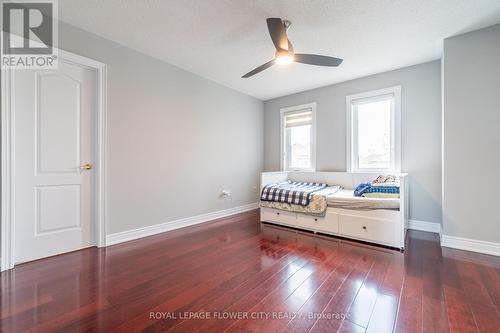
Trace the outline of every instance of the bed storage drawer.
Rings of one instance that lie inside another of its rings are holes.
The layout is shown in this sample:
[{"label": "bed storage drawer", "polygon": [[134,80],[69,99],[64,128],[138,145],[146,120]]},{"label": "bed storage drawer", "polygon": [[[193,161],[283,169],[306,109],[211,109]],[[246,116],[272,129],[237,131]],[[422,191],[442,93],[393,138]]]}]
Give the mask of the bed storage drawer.
[{"label": "bed storage drawer", "polygon": [[333,234],[338,234],[338,228],[339,214],[334,212],[327,211],[325,217],[319,217],[310,215],[302,214],[297,214],[297,226],[320,232],[323,232]]},{"label": "bed storage drawer", "polygon": [[265,221],[274,222],[295,226],[297,221],[297,214],[292,212],[289,212],[281,210],[261,207],[261,220]]},{"label": "bed storage drawer", "polygon": [[341,235],[372,241],[379,243],[384,243],[392,246],[395,242],[396,237],[395,232],[396,230],[394,221],[378,219],[363,217],[351,215],[346,215],[342,214],[339,223],[339,231]]}]

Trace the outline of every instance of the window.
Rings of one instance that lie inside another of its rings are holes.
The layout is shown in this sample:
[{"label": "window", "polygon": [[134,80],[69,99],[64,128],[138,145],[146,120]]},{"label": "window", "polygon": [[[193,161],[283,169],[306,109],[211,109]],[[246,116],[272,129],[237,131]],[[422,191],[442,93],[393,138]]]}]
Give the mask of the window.
[{"label": "window", "polygon": [[281,164],[282,170],[315,170],[315,103],[281,109]]},{"label": "window", "polygon": [[401,86],[359,94],[347,96],[347,154],[348,170],[352,172],[399,172],[401,167],[400,159],[401,151],[400,109],[401,101]]}]

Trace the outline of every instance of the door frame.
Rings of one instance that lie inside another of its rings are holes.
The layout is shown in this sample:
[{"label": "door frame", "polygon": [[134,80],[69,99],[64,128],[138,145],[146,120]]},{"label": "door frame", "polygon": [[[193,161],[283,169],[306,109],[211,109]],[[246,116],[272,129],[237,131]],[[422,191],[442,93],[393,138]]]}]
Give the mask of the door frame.
[{"label": "door frame", "polygon": [[[13,99],[15,74],[13,69],[1,69],[1,99],[2,103],[1,122],[1,201],[0,256],[1,260],[0,271],[8,270],[14,267],[15,259],[15,192],[16,188],[15,179],[15,131],[14,120],[15,107]],[[93,119],[93,128],[97,136],[95,144],[94,155],[95,172],[93,197],[93,210],[92,215],[94,219],[93,233],[94,245],[101,247],[106,246],[106,163],[107,137],[107,67],[104,63],[66,51],[58,49],[58,58],[95,71],[97,79],[97,90],[96,99],[97,105]]]}]

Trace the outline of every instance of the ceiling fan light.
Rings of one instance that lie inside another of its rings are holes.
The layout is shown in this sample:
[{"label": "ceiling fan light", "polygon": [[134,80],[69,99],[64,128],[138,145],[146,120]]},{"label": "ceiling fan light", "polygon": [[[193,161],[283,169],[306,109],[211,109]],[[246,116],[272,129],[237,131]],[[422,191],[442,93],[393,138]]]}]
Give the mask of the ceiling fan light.
[{"label": "ceiling fan light", "polygon": [[293,62],[294,61],[294,57],[291,55],[283,55],[281,56],[277,56],[275,59],[275,63],[279,65],[287,65]]}]

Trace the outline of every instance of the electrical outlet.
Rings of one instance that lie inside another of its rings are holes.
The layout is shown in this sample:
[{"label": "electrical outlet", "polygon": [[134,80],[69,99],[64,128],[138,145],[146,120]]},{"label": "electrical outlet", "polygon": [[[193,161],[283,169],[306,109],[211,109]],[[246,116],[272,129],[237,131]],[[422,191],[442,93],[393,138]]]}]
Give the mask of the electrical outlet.
[{"label": "electrical outlet", "polygon": [[231,192],[232,191],[228,190],[223,189],[221,193],[221,197],[225,198],[229,198],[231,196]]}]

